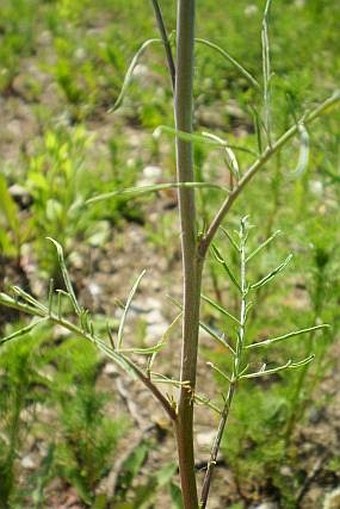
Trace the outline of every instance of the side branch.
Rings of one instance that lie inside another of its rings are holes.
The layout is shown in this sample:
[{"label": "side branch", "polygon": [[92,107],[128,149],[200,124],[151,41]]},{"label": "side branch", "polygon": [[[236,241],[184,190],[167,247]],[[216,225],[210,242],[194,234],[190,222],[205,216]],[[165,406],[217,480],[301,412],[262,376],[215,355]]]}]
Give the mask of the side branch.
[{"label": "side branch", "polygon": [[153,5],[156,20],[159,32],[165,48],[167,63],[172,85],[173,92],[175,89],[175,75],[176,77],[175,65],[173,57],[169,39],[165,25],[163,16],[159,5],[158,0],[151,0]]},{"label": "side branch", "polygon": [[138,378],[150,391],[159,402],[170,419],[175,422],[177,418],[177,414],[175,409],[168,400],[148,376],[145,375],[142,370],[137,367],[136,365],[125,358],[125,360],[129,365],[135,373]]},{"label": "side branch", "polygon": [[339,102],[340,98],[340,92],[338,91],[309,113],[305,114],[296,124],[289,129],[274,143],[266,148],[262,154],[248,169],[239,181],[237,185],[225,200],[201,240],[199,247],[199,252],[202,258],[204,258],[211,243],[215,235],[225,216],[245,186],[266,163],[293,137],[297,134],[300,124],[307,125],[317,118],[332,106]]}]

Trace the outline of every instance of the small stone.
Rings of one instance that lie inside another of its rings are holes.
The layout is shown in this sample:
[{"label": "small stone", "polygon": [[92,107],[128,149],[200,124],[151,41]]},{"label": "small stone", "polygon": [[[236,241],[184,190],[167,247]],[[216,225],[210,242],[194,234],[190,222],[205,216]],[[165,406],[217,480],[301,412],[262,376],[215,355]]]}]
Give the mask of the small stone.
[{"label": "small stone", "polygon": [[36,468],[36,463],[33,459],[31,455],[25,455],[21,461],[21,464],[24,469],[32,470]]},{"label": "small stone", "polygon": [[20,207],[20,208],[25,209],[29,207],[32,203],[33,199],[31,195],[26,188],[17,184],[13,185],[9,187],[9,192],[15,201]]},{"label": "small stone", "polygon": [[141,186],[153,185],[157,183],[161,180],[162,174],[162,170],[160,167],[152,165],[147,165],[143,170],[142,174],[142,178],[139,180],[138,185]]},{"label": "small stone", "polygon": [[340,487],[339,487],[334,490],[326,495],[323,506],[323,509],[339,509],[340,507]]},{"label": "small stone", "polygon": [[321,181],[317,180],[312,180],[309,182],[309,186],[311,193],[318,197],[322,196],[324,188],[323,189],[323,184]]},{"label": "small stone", "polygon": [[160,178],[162,174],[162,170],[161,168],[157,166],[149,165],[150,166],[146,166],[143,170],[143,174],[144,178],[148,179],[152,179],[154,180]]},{"label": "small stone", "polygon": [[248,17],[250,17],[256,14],[257,14],[258,10],[259,10],[257,5],[253,4],[250,4],[246,6],[244,10],[244,14]]},{"label": "small stone", "polygon": [[202,447],[211,449],[211,445],[212,445],[216,435],[216,431],[206,431],[198,433],[197,432],[196,438],[197,444]]},{"label": "small stone", "polygon": [[283,466],[280,470],[281,475],[285,477],[292,477],[293,473],[292,469],[288,466]]},{"label": "small stone", "polygon": [[247,119],[247,115],[235,101],[230,100],[225,107],[225,110],[229,117],[236,119],[242,120],[246,120]]},{"label": "small stone", "polygon": [[279,505],[275,502],[271,501],[263,502],[259,504],[261,505],[252,506],[248,509],[279,509]]},{"label": "small stone", "polygon": [[115,377],[119,376],[119,371],[114,363],[110,362],[107,362],[104,367],[103,370],[103,374],[108,376]]}]

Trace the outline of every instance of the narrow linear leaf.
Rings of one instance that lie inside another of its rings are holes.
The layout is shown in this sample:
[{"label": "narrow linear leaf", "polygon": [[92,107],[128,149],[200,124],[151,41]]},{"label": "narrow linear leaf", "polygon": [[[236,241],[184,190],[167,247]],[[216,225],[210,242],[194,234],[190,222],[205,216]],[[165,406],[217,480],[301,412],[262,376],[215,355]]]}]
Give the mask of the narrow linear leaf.
[{"label": "narrow linear leaf", "polygon": [[90,204],[105,200],[119,196],[120,197],[132,198],[158,191],[176,188],[212,188],[217,189],[226,193],[230,192],[228,188],[219,185],[214,183],[204,182],[173,182],[171,183],[165,183],[148,186],[133,187],[114,191],[96,196],[86,201],[87,204]]},{"label": "narrow linear leaf", "polygon": [[44,317],[46,318],[41,318],[37,320],[33,321],[27,326],[20,329],[5,337],[0,340],[1,345],[9,341],[25,335],[29,333],[37,326],[42,323],[47,321],[49,317]]},{"label": "narrow linear leaf", "polygon": [[182,312],[180,312],[166,330],[159,341],[154,346],[145,348],[138,348],[120,349],[119,351],[122,353],[133,353],[141,355],[150,355],[158,353],[162,349],[166,343],[173,329],[174,329],[182,315]]},{"label": "narrow linear leaf", "polygon": [[225,340],[224,335],[224,334],[221,336],[214,331],[214,330],[204,323],[205,322],[200,321],[199,324],[202,329],[206,332],[216,341],[225,348],[229,350],[233,355],[235,355],[235,351],[231,345]]},{"label": "narrow linear leaf", "polygon": [[52,277],[49,282],[48,299],[48,310],[50,315],[52,313],[53,305],[53,299],[54,285],[54,281]]},{"label": "narrow linear leaf", "polygon": [[258,154],[250,149],[246,147],[242,147],[237,145],[230,144],[225,140],[218,136],[212,133],[206,131],[202,131],[199,133],[189,133],[185,131],[182,131],[172,127],[164,125],[160,125],[154,130],[153,135],[155,138],[159,138],[161,135],[163,133],[175,136],[184,141],[190,141],[194,143],[203,144],[209,145],[213,147],[218,148],[225,150],[228,148],[252,154],[256,156]]},{"label": "narrow linear leaf", "polygon": [[125,96],[133,75],[133,72],[137,64],[139,59],[144,52],[151,44],[158,43],[164,43],[161,39],[156,38],[152,38],[145,41],[140,47],[137,51],[132,59],[125,76],[121,91],[116,101],[112,107],[108,112],[113,112],[117,110],[121,105]]},{"label": "narrow linear leaf", "polygon": [[322,324],[314,326],[290,332],[283,335],[278,336],[257,342],[252,343],[244,347],[247,349],[265,347],[278,342],[282,341],[314,331],[326,328],[330,328],[330,324]]},{"label": "narrow linear leaf", "polygon": [[225,153],[226,157],[225,156],[227,166],[235,177],[238,178],[240,177],[240,170],[238,161],[235,154],[231,148],[230,147],[226,147],[225,149]]},{"label": "narrow linear leaf", "polygon": [[164,375],[159,373],[152,372],[151,374],[152,376],[152,380],[157,383],[162,383],[172,385],[176,387],[180,387],[185,386],[189,388],[190,388],[190,384],[188,380],[183,381],[171,379]]},{"label": "narrow linear leaf", "polygon": [[162,341],[164,342],[168,340],[173,331],[176,327],[181,318],[182,318],[183,312],[181,311],[170,324],[169,326],[164,333],[162,337]]},{"label": "narrow linear leaf", "polygon": [[290,262],[293,256],[291,253],[281,264],[263,278],[259,281],[251,285],[250,286],[251,289],[257,289],[263,286],[269,282],[280,273],[281,273]]},{"label": "narrow linear leaf", "polygon": [[215,301],[208,297],[203,294],[202,293],[201,297],[203,300],[209,304],[215,309],[225,316],[229,318],[234,321],[237,325],[241,325],[239,320],[233,315],[230,313],[224,308],[217,303]]},{"label": "narrow linear leaf", "polygon": [[211,367],[211,368],[223,377],[228,383],[232,383],[232,381],[230,377],[224,372],[214,364],[211,362],[207,362],[207,366]]},{"label": "narrow linear leaf", "polygon": [[132,301],[133,298],[136,292],[141,280],[145,274],[147,270],[143,270],[137,278],[132,287],[128,296],[128,297],[123,313],[120,323],[117,336],[117,350],[119,351],[121,347],[123,339],[124,329],[127,316],[127,314],[131,305]]},{"label": "narrow linear leaf", "polygon": [[314,360],[315,356],[316,355],[312,354],[308,356],[300,361],[292,362],[289,366],[290,369],[294,369],[302,367],[307,365]]},{"label": "narrow linear leaf", "polygon": [[307,365],[312,362],[316,355],[312,354],[300,361],[293,362],[292,360],[288,360],[285,364],[274,368],[268,369],[261,369],[257,372],[254,373],[244,374],[239,377],[241,379],[250,379],[273,374],[277,373],[286,369],[296,369]]},{"label": "narrow linear leaf", "polygon": [[215,50],[237,69],[244,77],[252,83],[252,85],[258,89],[260,89],[260,85],[254,76],[250,72],[246,70],[242,64],[241,64],[225,50],[216,44],[208,40],[200,38],[196,38],[195,41],[198,43],[203,44]]},{"label": "narrow linear leaf", "polygon": [[217,405],[212,402],[210,398],[206,395],[201,393],[197,393],[195,392],[194,396],[194,400],[196,403],[204,405],[211,409],[219,415],[221,415],[221,410]]},{"label": "narrow linear leaf", "polygon": [[231,280],[240,292],[242,291],[241,287],[228,265],[222,256],[220,252],[214,243],[213,243],[211,247],[214,255],[216,259],[223,267]]},{"label": "narrow linear leaf", "polygon": [[223,232],[230,242],[234,248],[237,252],[240,252],[240,247],[229,233],[225,228],[221,226],[220,228],[222,232]]},{"label": "narrow linear leaf", "polygon": [[136,369],[133,362],[129,359],[113,350],[102,340],[95,336],[89,337],[91,336],[86,336],[86,339],[90,340],[97,348],[109,358],[115,362],[119,367],[135,380],[138,378]]},{"label": "narrow linear leaf", "polygon": [[80,306],[77,300],[65,262],[63,250],[62,246],[54,239],[50,237],[46,237],[49,241],[53,243],[56,249],[59,264],[66,289],[72,304],[77,315],[80,316],[82,311]]},{"label": "narrow linear leaf", "polygon": [[[212,329],[202,321],[199,321],[199,326],[221,345],[225,348],[229,350],[233,355],[235,355],[235,351],[231,345],[225,340],[225,336],[224,335],[220,336]],[[182,310],[183,310],[183,307],[177,300],[170,296],[168,296],[169,300],[178,308]]]},{"label": "narrow linear leaf", "polygon": [[292,360],[288,360],[284,365],[278,366],[274,368],[268,369],[264,369],[263,371],[262,367],[259,371],[252,373],[244,374],[239,377],[241,379],[245,379],[260,378],[258,377],[274,374],[286,369],[292,364]]},{"label": "narrow linear leaf", "polygon": [[11,287],[12,291],[19,297],[32,306],[37,310],[38,310],[42,313],[46,314],[47,310],[46,306],[41,303],[38,301],[31,295],[18,286],[15,285]]},{"label": "narrow linear leaf", "polygon": [[18,310],[30,315],[44,316],[47,314],[40,310],[35,307],[34,307],[22,302],[20,302],[12,297],[4,293],[0,292],[0,304],[1,304],[7,307]]},{"label": "narrow linear leaf", "polygon": [[258,148],[258,154],[261,154],[263,151],[262,135],[261,130],[261,122],[259,114],[255,107],[251,108],[253,114],[254,124]]},{"label": "narrow linear leaf", "polygon": [[123,348],[119,349],[119,353],[124,354],[132,354],[130,353],[141,355],[151,355],[155,353],[157,353],[163,348],[165,344],[163,340],[161,340],[155,345],[150,347],[140,348]]},{"label": "narrow linear leaf", "polygon": [[246,257],[246,263],[247,263],[254,257],[259,253],[273,241],[277,236],[281,234],[281,230],[277,230],[267,239],[254,250],[251,254]]},{"label": "narrow linear leaf", "polygon": [[224,148],[226,163],[230,171],[238,178],[240,174],[240,170],[238,162],[236,156],[233,151],[231,147],[226,144],[226,142],[214,134],[205,132],[202,132],[202,136],[203,135],[213,140],[215,140],[221,144]]}]

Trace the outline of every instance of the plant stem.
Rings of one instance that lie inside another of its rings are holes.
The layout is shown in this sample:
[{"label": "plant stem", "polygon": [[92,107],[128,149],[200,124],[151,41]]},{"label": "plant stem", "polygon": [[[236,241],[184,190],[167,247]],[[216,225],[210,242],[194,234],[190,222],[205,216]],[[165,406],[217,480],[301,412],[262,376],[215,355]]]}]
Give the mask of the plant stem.
[{"label": "plant stem", "polygon": [[164,45],[171,82],[173,90],[175,89],[175,66],[174,62],[171,48],[165,25],[164,20],[158,0],[151,0],[152,2],[155,13],[155,16],[160,34]]},{"label": "plant stem", "polygon": [[233,381],[229,386],[227,395],[219,423],[214,443],[211,450],[210,457],[204,479],[203,484],[201,495],[200,504],[200,509],[205,509],[207,502],[211,485],[212,478],[214,469],[216,465],[218,453],[223,435],[227,422],[230,410],[236,387],[236,381]]},{"label": "plant stem", "polygon": [[[194,189],[180,187],[178,191],[181,234],[181,244],[183,271],[183,312],[181,366],[180,380],[188,383],[181,386],[178,404],[178,417],[175,424],[179,462],[180,477],[183,501],[185,509],[198,509],[198,498],[194,467],[193,409],[196,380],[198,341],[201,280],[203,260],[198,257],[195,200]],[[176,130],[192,133],[194,49],[195,0],[178,0],[177,7],[177,43],[176,66],[175,104],[174,108]],[[176,143],[177,182],[189,182],[194,180],[192,140],[184,140],[177,136]]]},{"label": "plant stem", "polygon": [[246,262],[247,218],[241,219],[241,226],[240,235],[241,239],[240,246],[240,289],[241,299],[239,327],[233,365],[231,380],[228,390],[217,431],[214,443],[211,450],[210,457],[204,479],[203,484],[200,502],[200,509],[205,509],[209,494],[214,469],[216,465],[218,453],[225,428],[227,424],[231,406],[235,395],[238,378],[242,370],[241,365],[245,340],[247,312],[247,300],[248,288],[246,278]]}]

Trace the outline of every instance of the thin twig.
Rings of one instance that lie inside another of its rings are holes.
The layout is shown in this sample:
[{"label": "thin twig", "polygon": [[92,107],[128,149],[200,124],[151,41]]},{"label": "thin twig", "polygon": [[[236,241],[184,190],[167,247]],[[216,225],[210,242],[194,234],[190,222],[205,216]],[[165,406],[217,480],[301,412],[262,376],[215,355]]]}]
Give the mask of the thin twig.
[{"label": "thin twig", "polygon": [[165,48],[166,58],[172,86],[173,92],[175,89],[175,84],[176,74],[175,65],[172,53],[172,51],[163,16],[159,5],[158,0],[151,0],[155,13],[156,20],[159,32]]},{"label": "thin twig", "polygon": [[[38,308],[33,306],[18,302],[5,294],[0,293],[0,302],[10,307],[17,309],[34,316],[39,316],[59,325],[79,336],[89,341],[97,347],[117,364],[133,373],[151,392],[159,402],[171,420],[176,422],[177,414],[175,409],[170,403],[163,394],[147,375],[131,360],[113,349],[102,339],[91,332],[86,330],[58,315],[53,312],[49,312],[48,308],[40,304]],[[27,298],[30,297],[27,293]]]},{"label": "thin twig", "polygon": [[223,435],[227,422],[236,389],[237,382],[242,374],[242,368],[241,364],[244,347],[246,330],[247,306],[247,301],[248,287],[246,277],[246,255],[247,225],[247,219],[246,217],[241,220],[240,237],[240,290],[241,300],[239,326],[237,337],[236,351],[234,355],[232,374],[225,403],[222,411],[215,440],[211,450],[210,459],[207,465],[207,468],[203,483],[200,502],[200,508],[205,509],[207,503],[212,480],[213,471],[216,465],[218,455]]},{"label": "thin twig", "polygon": [[209,460],[207,466],[202,488],[200,504],[200,509],[205,509],[207,502],[210,489],[213,472],[217,464],[217,458],[220,447],[221,442],[225,428],[228,418],[231,405],[234,396],[236,385],[235,381],[229,385],[228,393],[219,423],[214,443],[212,447]]},{"label": "thin twig", "polygon": [[317,476],[325,463],[329,455],[328,450],[321,455],[315,463],[311,471],[307,476],[303,484],[299,490],[297,494],[295,502],[296,502],[296,507],[299,508],[302,501],[305,496],[310,485],[314,480]]}]

